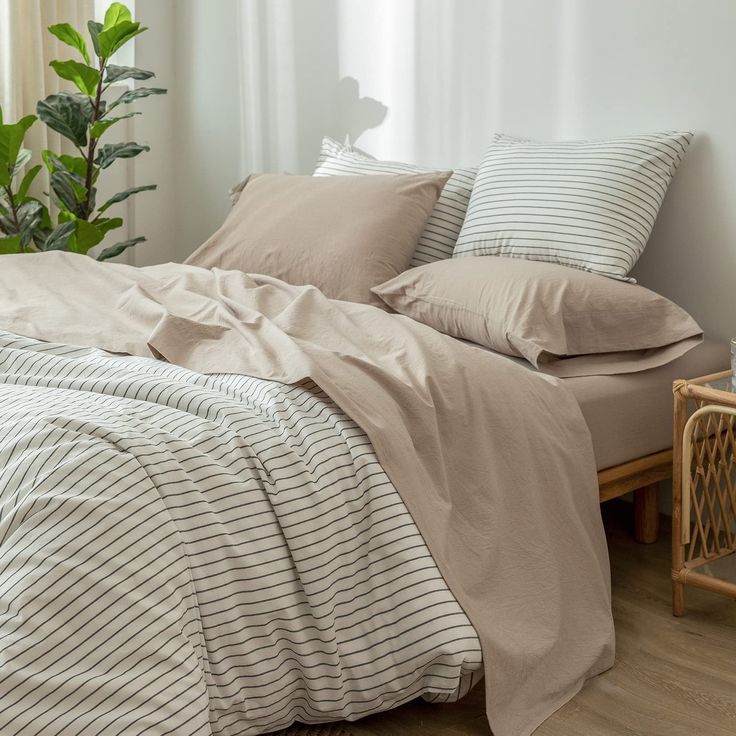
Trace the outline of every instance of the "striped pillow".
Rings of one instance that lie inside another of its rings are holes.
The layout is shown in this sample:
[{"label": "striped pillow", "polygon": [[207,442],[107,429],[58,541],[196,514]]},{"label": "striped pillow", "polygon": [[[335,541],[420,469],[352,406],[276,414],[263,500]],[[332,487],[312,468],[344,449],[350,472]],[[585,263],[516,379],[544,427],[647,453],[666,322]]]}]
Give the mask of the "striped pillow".
[{"label": "striped pillow", "polygon": [[693,136],[692,132],[667,132],[655,134],[595,141],[538,142],[497,134],[482,162],[474,185],[466,218],[452,257],[492,255],[556,263],[622,280],[634,281],[626,277],[643,252],[669,184]]},{"label": "striped pillow", "polygon": [[[457,169],[453,173],[442,192],[419,240],[410,266],[414,267],[451,257],[462,226],[477,169]],[[389,161],[379,161],[354,146],[344,145],[326,136],[323,141],[314,176],[390,174],[417,174],[432,173],[433,169]]]}]

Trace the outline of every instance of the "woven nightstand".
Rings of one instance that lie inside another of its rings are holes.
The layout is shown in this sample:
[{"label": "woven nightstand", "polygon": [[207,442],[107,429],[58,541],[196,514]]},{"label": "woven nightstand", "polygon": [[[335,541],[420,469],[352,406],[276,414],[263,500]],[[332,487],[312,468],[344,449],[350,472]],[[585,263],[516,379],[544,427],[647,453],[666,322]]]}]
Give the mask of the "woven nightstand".
[{"label": "woven nightstand", "polygon": [[677,617],[684,614],[684,585],[692,585],[736,599],[736,413],[736,389],[729,371],[688,381],[675,381],[674,386],[673,499],[672,518],[672,564],[673,612]]}]

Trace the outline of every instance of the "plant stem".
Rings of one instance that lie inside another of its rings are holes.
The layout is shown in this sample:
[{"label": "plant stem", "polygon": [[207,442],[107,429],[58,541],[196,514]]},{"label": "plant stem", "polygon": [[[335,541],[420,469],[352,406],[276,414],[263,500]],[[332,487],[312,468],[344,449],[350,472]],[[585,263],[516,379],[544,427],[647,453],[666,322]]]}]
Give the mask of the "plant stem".
[{"label": "plant stem", "polygon": [[[90,135],[89,140],[86,158],[87,162],[85,185],[87,192],[86,200],[83,211],[85,220],[89,220],[91,213],[92,181],[94,170],[94,160],[97,140]],[[99,56],[99,77],[93,109],[92,125],[99,120],[99,115],[103,90],[103,80],[105,65],[105,59]]]}]

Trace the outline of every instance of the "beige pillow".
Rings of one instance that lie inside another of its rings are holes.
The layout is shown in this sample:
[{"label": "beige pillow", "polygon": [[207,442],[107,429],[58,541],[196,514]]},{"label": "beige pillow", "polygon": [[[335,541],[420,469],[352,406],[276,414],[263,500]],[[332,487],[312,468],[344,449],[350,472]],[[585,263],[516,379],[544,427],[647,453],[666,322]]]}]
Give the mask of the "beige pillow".
[{"label": "beige pillow", "polygon": [[[630,351],[649,351],[702,335],[702,330],[690,315],[671,301],[643,287],[555,264],[497,257],[467,257],[441,261],[410,270],[372,290],[394,309],[451,336],[465,339],[508,355],[523,357],[536,367],[547,366],[556,359],[606,354],[611,359],[591,361],[597,372],[614,373],[642,369],[632,368]],[[670,348],[662,351],[660,365],[697,344],[696,340],[684,343],[681,352]],[[584,375],[588,373],[562,369],[549,371],[559,375]],[[648,367],[652,365],[652,355],[647,353]]]},{"label": "beige pillow", "polygon": [[408,267],[419,237],[451,172],[420,175],[327,177],[277,175],[252,176],[221,228],[187,259],[186,263],[207,268],[217,268],[269,275],[295,285],[312,284],[330,298],[372,304],[385,308],[385,304],[370,292],[370,288],[396,276]]}]

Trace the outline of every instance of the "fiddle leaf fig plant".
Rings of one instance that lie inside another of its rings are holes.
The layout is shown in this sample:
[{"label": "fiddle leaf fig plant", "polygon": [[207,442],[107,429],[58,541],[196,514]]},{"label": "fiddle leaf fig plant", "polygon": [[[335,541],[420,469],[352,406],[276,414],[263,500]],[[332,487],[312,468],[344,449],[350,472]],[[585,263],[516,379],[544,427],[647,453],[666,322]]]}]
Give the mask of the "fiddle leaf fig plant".
[{"label": "fiddle leaf fig plant", "polygon": [[[115,53],[136,36],[148,30],[133,20],[126,5],[115,2],[110,5],[103,22],[88,21],[92,52],[79,31],[66,23],[49,26],[49,32],[78,53],[82,60],[55,60],[49,63],[59,77],[72,83],[78,91],[53,94],[38,102],[36,112],[40,121],[69,141],[77,153],[72,155],[43,150],[39,153],[43,164],[34,165],[21,179],[20,174],[32,158],[31,151],[22,147],[25,134],[38,118],[29,115],[14,124],[4,124],[0,109],[0,254],[60,250],[85,254],[101,243],[107,234],[123,225],[122,218],[107,216],[109,208],[139,193],[156,189],[154,184],[134,187],[119,192],[100,204],[97,200],[98,180],[102,172],[119,160],[133,158],[151,149],[132,141],[107,143],[102,140],[110,129],[118,123],[141,113],[133,111],[121,113],[119,109],[145,97],[167,93],[165,89],[154,87],[130,87],[121,83],[128,80],[145,81],[155,76],[153,72],[133,67],[115,65],[109,62]],[[48,171],[50,186],[48,196],[58,210],[57,222],[53,224],[47,205],[28,194],[30,186],[44,165]],[[96,255],[99,260],[109,259],[144,241],[145,237],[139,236],[114,244]]]},{"label": "fiddle leaf fig plant", "polygon": [[22,145],[26,133],[36,120],[35,116],[27,116],[14,124],[5,124],[0,108],[0,254],[19,253],[35,246],[37,238],[41,239],[43,230],[50,230],[51,223],[47,208],[38,200],[28,195],[29,188],[42,167],[37,165],[28,170],[21,178],[20,173],[32,157],[31,152]]}]

